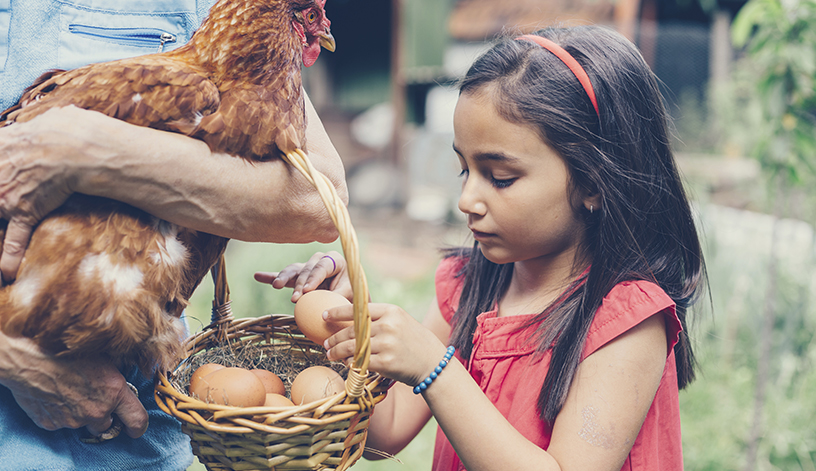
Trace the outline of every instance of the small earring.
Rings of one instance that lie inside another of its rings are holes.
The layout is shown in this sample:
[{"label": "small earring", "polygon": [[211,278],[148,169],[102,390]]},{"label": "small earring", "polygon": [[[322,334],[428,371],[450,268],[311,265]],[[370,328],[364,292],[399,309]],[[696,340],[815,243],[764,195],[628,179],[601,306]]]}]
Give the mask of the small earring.
[{"label": "small earring", "polygon": [[593,214],[594,208],[594,207],[591,203],[590,208],[590,214]]}]

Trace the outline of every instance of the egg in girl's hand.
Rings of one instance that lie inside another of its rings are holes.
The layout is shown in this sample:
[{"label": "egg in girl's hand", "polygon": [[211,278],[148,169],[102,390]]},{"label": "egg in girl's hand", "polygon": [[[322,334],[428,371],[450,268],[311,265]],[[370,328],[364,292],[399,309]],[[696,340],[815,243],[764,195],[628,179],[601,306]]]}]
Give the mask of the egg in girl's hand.
[{"label": "egg in girl's hand", "polygon": [[263,406],[266,399],[266,391],[262,381],[254,374],[248,370],[236,367],[219,369],[203,377],[191,392],[201,400],[208,403],[241,407],[250,407]]},{"label": "egg in girl's hand", "polygon": [[198,389],[200,383],[202,378],[215,371],[225,368],[225,366],[213,363],[207,363],[197,368],[191,377],[189,384],[188,389],[191,394],[194,394],[193,391]]},{"label": "egg in girl's hand", "polygon": [[301,371],[296,377],[291,386],[291,399],[294,404],[299,405],[309,403],[342,392],[345,388],[345,382],[341,376],[335,371],[330,368],[323,366],[312,366]]},{"label": "egg in girl's hand", "polygon": [[303,294],[298,300],[294,309],[295,321],[300,331],[310,340],[320,346],[327,338],[346,327],[353,325],[353,321],[337,322],[327,322],[322,318],[322,313],[330,308],[352,304],[344,297],[334,292],[326,290],[315,290]]},{"label": "egg in girl's hand", "polygon": [[285,395],[285,387],[283,381],[275,374],[269,371],[262,369],[249,370],[260,379],[263,384],[267,394],[272,393],[280,395]]}]

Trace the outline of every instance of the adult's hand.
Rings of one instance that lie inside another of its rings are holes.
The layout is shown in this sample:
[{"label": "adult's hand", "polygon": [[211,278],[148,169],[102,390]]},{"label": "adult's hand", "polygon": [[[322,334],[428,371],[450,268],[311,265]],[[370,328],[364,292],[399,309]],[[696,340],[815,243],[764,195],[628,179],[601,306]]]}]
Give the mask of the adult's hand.
[{"label": "adult's hand", "polygon": [[139,438],[148,428],[148,414],[119,371],[111,364],[100,360],[68,361],[55,358],[44,353],[27,338],[10,338],[0,333],[0,383],[9,388],[20,406],[37,425],[47,430],[86,427],[92,435],[98,435],[112,426],[112,413],[119,418],[126,433],[133,438]]},{"label": "adult's hand", "polygon": [[7,283],[14,280],[34,227],[51,211],[61,205],[72,193],[69,183],[69,175],[60,156],[74,145],[78,147],[76,136],[60,127],[54,125],[55,113],[44,113],[42,118],[26,123],[17,123],[0,129],[0,217],[8,222],[0,256],[0,272],[3,281]]}]

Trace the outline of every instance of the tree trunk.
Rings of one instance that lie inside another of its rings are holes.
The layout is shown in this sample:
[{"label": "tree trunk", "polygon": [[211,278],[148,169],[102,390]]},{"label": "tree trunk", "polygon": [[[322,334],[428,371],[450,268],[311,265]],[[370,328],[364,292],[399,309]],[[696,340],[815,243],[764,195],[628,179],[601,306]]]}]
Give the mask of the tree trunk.
[{"label": "tree trunk", "polygon": [[760,347],[757,368],[755,390],[755,398],[752,423],[747,443],[745,471],[755,471],[759,444],[764,432],[763,412],[765,407],[766,395],[771,363],[773,331],[776,314],[776,307],[778,291],[777,264],[778,264],[777,251],[780,223],[783,211],[784,197],[783,178],[780,172],[775,178],[774,182],[775,196],[773,213],[774,219],[772,230],[768,268],[768,282],[763,317],[762,329],[760,333]]}]

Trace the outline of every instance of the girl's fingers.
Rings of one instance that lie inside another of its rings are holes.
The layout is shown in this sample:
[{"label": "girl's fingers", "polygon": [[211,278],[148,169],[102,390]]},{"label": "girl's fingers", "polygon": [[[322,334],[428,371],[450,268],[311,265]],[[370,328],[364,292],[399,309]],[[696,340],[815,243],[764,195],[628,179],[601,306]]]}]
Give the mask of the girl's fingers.
[{"label": "girl's fingers", "polygon": [[321,252],[317,252],[305,263],[300,271],[294,284],[293,300],[299,298],[302,293],[308,292],[318,288],[321,283],[327,278],[328,273],[326,269],[318,267],[324,254]]},{"label": "girl's fingers", "polygon": [[267,284],[272,284],[277,279],[280,272],[256,272],[254,275],[254,279],[259,282]]},{"label": "girl's fingers", "polygon": [[293,281],[296,277],[303,269],[305,264],[301,263],[295,263],[286,267],[279,272],[256,272],[253,277],[258,281],[263,283],[270,284],[277,289],[281,289],[285,287],[294,287],[294,282]]},{"label": "girl's fingers", "polygon": [[256,272],[253,277],[259,282],[269,284],[278,290],[287,287],[293,289],[291,301],[296,303],[303,293],[319,289],[335,290],[344,296],[350,298],[351,294],[350,285],[345,274],[345,260],[342,255],[335,251],[331,251],[327,253],[317,252],[305,263],[297,263],[291,264],[279,272]]},{"label": "girl's fingers", "polygon": [[331,361],[344,361],[348,365],[347,360],[353,359],[354,353],[356,346],[355,342],[352,338],[351,340],[345,340],[335,345],[329,349],[327,349],[327,358]]},{"label": "girl's fingers", "polygon": [[355,336],[353,327],[347,327],[337,332],[325,340],[323,345],[326,350],[329,350],[344,342],[350,341],[354,342]]},{"label": "girl's fingers", "polygon": [[372,321],[376,321],[388,314],[390,310],[395,309],[399,309],[398,307],[390,304],[380,303],[369,303],[369,314]]},{"label": "girl's fingers", "polygon": [[338,275],[342,272],[346,265],[344,256],[336,251],[330,251],[321,257],[321,262],[323,262],[328,269],[331,264],[331,268],[329,271],[329,277],[333,276]]}]

